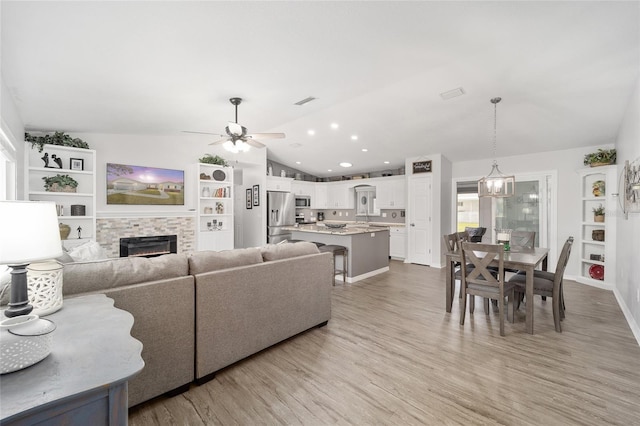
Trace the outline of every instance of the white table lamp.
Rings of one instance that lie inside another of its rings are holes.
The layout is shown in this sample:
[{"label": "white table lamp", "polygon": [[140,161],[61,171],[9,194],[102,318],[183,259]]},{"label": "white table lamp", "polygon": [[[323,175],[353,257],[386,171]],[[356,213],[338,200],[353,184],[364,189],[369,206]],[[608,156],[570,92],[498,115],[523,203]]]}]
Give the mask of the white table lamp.
[{"label": "white table lamp", "polygon": [[55,258],[62,255],[62,249],[55,203],[38,201],[34,202],[22,201],[0,201],[0,264],[5,264],[12,268],[11,275],[12,275],[9,307],[5,312],[5,316],[10,317],[29,314],[33,309],[28,300],[27,273],[28,263]]}]

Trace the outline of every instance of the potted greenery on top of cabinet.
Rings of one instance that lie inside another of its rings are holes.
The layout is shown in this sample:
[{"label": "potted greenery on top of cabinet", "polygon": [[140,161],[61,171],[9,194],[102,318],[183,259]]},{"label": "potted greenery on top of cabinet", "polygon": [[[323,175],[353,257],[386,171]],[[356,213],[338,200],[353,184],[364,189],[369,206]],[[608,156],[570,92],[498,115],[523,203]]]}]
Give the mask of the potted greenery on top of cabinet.
[{"label": "potted greenery on top of cabinet", "polygon": [[611,149],[607,150],[599,149],[595,152],[591,153],[585,155],[584,160],[584,165],[589,165],[590,167],[594,167],[615,164],[616,162],[616,155],[617,157],[616,149]]},{"label": "potted greenery on top of cabinet", "polygon": [[35,136],[25,133],[25,141],[30,142],[32,148],[38,145],[38,151],[42,152],[45,144],[56,145],[77,148],[89,149],[89,144],[78,138],[72,138],[63,132],[59,132],[55,131],[53,135]]}]

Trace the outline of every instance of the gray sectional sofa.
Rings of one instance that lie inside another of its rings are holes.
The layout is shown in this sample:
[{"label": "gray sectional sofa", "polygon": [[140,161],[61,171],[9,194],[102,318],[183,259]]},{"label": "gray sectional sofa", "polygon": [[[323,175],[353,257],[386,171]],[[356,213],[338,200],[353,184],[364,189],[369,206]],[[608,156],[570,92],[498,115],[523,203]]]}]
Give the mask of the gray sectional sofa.
[{"label": "gray sectional sofa", "polygon": [[205,382],[221,369],[286,339],[316,326],[324,326],[331,317],[331,290],[333,282],[332,254],[319,252],[315,244],[301,242],[292,244],[271,245],[261,248],[238,249],[220,252],[195,252],[189,255],[171,254],[153,258],[123,258],[65,264],[62,290],[65,298],[92,293],[103,293],[114,299],[116,307],[129,312],[135,317],[131,335],[143,343],[142,356],[146,366],[141,373],[129,382],[129,407],[166,393],[174,393],[186,390],[192,382]]}]

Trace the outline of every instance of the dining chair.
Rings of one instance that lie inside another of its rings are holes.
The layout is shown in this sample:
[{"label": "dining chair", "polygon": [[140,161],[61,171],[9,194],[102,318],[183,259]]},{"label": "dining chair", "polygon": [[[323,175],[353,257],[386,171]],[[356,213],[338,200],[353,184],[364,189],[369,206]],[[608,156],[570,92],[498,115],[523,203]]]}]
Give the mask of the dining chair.
[{"label": "dining chair", "polygon": [[[447,234],[443,235],[443,240],[445,248],[447,252],[454,253],[460,253],[460,242],[468,240],[466,232],[456,232],[458,233]],[[452,298],[455,291],[455,281],[460,279],[460,262],[456,262],[453,266],[454,270],[454,278],[451,283],[451,290]]]},{"label": "dining chair", "polygon": [[[461,292],[464,296],[461,309],[460,324],[464,325],[467,298],[469,294],[469,309],[472,314],[476,295],[488,299],[492,298],[501,301],[498,305],[500,320],[500,335],[504,337],[504,298],[508,295],[508,313],[509,321],[513,323],[514,319],[514,294],[515,284],[506,282],[502,278],[504,274],[504,249],[502,245],[462,242],[461,247],[462,262],[461,267]],[[498,275],[487,268],[493,260],[498,260]],[[467,263],[473,265],[473,270],[468,270]],[[485,303],[485,314],[488,314],[488,307]]]},{"label": "dining chair", "polygon": [[[570,254],[574,238],[569,236],[564,245],[557,263],[555,272],[539,271],[534,271],[534,286],[533,291],[534,295],[539,295],[553,298],[553,313],[555,328],[556,332],[562,332],[561,321],[565,316],[565,311],[563,291],[563,276]],[[508,283],[514,283],[516,293],[521,294],[525,293],[526,281],[526,274],[520,272],[509,279]],[[528,304],[533,302],[527,300]]]},{"label": "dining chair", "polygon": [[465,231],[467,234],[471,242],[482,242],[482,238],[486,231],[486,227],[465,227]]},{"label": "dining chair", "polygon": [[511,232],[510,246],[514,246],[523,248],[528,249],[532,249],[535,247],[535,243],[536,231],[527,231],[515,230]]}]

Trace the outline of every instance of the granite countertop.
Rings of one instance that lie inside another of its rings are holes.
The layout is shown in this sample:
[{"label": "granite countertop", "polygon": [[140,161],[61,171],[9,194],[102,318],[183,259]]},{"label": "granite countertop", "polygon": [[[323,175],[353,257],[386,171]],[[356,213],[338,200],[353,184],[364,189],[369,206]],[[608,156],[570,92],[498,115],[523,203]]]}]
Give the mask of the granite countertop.
[{"label": "granite countertop", "polygon": [[283,229],[293,231],[340,235],[351,235],[360,234],[383,231],[387,231],[389,230],[388,226],[360,224],[352,223],[343,228],[329,228],[323,225],[304,225],[284,227]]}]

